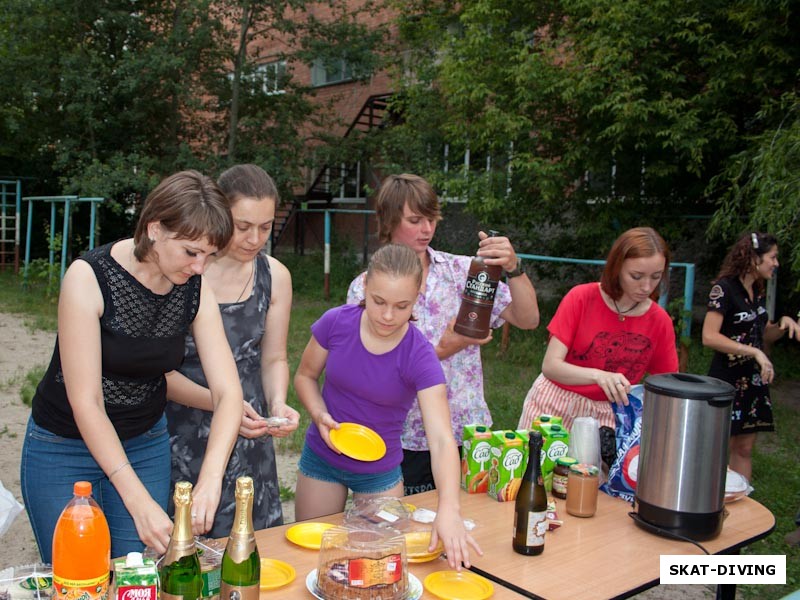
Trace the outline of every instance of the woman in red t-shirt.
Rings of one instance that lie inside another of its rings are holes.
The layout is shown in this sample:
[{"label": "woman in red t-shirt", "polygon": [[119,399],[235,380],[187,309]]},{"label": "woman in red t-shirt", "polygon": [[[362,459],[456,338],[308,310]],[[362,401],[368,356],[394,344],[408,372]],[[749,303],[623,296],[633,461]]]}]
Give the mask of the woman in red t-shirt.
[{"label": "woman in red t-shirt", "polygon": [[678,363],[674,329],[670,316],[657,303],[661,287],[667,280],[670,252],[662,237],[653,228],[634,228],[625,232],[617,239],[609,252],[600,282],[577,285],[563,299],[548,327],[550,338],[542,367],[542,374],[535,380],[524,402],[518,428],[529,428],[534,418],[542,413],[562,416],[565,427],[569,429],[575,417],[588,416],[596,418],[601,426],[616,427],[611,402],[626,404],[628,391],[646,375],[678,371]]}]

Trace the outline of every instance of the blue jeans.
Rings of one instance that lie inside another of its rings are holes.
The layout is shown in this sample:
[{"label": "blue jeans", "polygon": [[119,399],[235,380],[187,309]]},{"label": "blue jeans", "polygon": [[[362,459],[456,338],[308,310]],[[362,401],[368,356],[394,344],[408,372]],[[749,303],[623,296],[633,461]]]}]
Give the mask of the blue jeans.
[{"label": "blue jeans", "polygon": [[[89,481],[92,485],[92,495],[103,511],[108,522],[111,536],[111,557],[126,556],[129,551],[142,551],[144,546],[139,537],[132,518],[115,488],[92,456],[83,440],[60,437],[38,426],[29,418],[21,459],[21,488],[26,509],[43,562],[51,563],[54,528],[63,509],[73,496],[73,486],[76,481]],[[126,455],[137,475],[154,500],[166,511],[169,494],[171,473],[169,439],[165,415],[146,433],[122,442]]]},{"label": "blue jeans", "polygon": [[341,484],[356,493],[365,494],[376,494],[390,490],[402,481],[402,472],[399,465],[388,471],[371,474],[354,473],[331,466],[306,445],[304,445],[298,465],[298,470],[307,477],[321,481]]}]

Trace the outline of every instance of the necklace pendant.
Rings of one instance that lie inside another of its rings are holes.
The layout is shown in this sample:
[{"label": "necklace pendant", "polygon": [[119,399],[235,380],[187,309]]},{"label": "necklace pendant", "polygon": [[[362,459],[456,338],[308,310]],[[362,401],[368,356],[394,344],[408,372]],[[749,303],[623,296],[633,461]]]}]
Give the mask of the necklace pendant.
[{"label": "necklace pendant", "polygon": [[620,322],[624,322],[625,320],[625,316],[621,314],[618,314],[618,318]]}]

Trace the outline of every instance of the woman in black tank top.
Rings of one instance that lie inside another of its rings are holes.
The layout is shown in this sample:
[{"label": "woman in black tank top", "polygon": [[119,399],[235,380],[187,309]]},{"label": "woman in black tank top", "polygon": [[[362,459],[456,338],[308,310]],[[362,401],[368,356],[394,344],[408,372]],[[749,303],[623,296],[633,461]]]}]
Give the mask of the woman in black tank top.
[{"label": "woman in black tank top", "polygon": [[43,561],[51,562],[52,534],[60,512],[72,496],[73,482],[88,479],[110,525],[113,557],[150,547],[164,553],[173,526],[166,512],[169,489],[169,449],[164,412],[166,401],[166,374],[181,365],[186,335],[193,333],[204,365],[214,364],[207,372],[215,413],[206,458],[195,484],[193,529],[197,535],[208,530],[220,499],[222,477],[242,416],[242,391],[211,286],[203,286],[201,277],[209,257],[227,245],[232,233],[232,218],[224,196],[212,180],[195,171],[184,171],[166,178],[147,197],[134,237],[96,248],[74,262],[65,273],[59,300],[58,335],[51,363],[35,394],[21,461],[21,481],[24,500]]}]

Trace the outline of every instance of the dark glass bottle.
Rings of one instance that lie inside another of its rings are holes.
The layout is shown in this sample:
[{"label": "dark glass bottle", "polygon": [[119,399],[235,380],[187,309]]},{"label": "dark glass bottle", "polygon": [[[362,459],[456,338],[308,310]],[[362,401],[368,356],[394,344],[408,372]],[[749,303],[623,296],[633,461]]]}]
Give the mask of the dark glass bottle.
[{"label": "dark glass bottle", "polygon": [[220,600],[258,600],[260,591],[260,558],[255,539],[252,516],[254,487],[252,478],[246,476],[237,478],[235,491],[236,505],[235,516],[229,538],[222,559]]},{"label": "dark glass bottle", "polygon": [[159,571],[161,587],[161,600],[196,600],[201,597],[203,584],[199,559],[191,526],[192,484],[188,482],[180,481],[175,484],[174,498],[175,510],[174,525],[168,547]]},{"label": "dark glass bottle", "polygon": [[547,524],[546,520],[547,498],[541,474],[540,456],[543,440],[540,432],[531,430],[529,438],[529,454],[528,463],[515,502],[514,535],[512,545],[515,552],[525,555],[537,555],[543,553]]},{"label": "dark glass bottle", "polygon": [[[502,267],[498,265],[487,265],[482,257],[476,255],[471,262],[461,301],[460,309],[453,329],[459,334],[478,339],[486,338],[490,332],[490,321],[497,287],[502,274]],[[497,236],[497,231],[489,231],[489,237]]]}]

